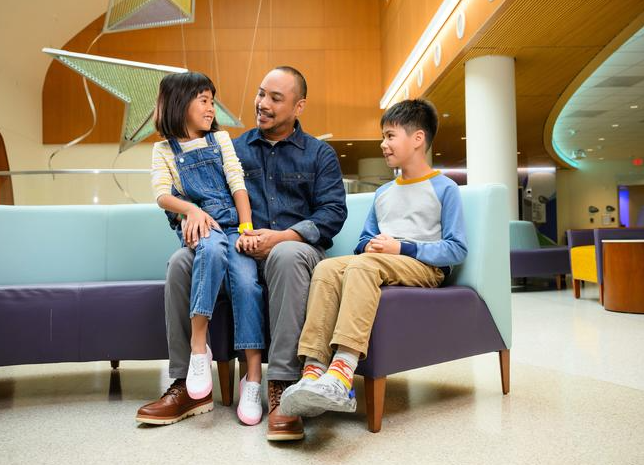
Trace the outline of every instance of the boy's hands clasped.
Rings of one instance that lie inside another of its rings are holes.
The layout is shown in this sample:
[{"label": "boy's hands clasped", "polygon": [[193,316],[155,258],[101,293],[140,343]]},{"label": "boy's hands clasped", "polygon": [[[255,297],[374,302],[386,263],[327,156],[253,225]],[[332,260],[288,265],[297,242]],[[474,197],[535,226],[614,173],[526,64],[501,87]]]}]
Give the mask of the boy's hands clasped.
[{"label": "boy's hands clasped", "polygon": [[386,234],[380,234],[375,237],[369,241],[364,250],[365,253],[377,253],[396,254],[396,255],[400,254],[401,246],[400,242],[392,237]]}]

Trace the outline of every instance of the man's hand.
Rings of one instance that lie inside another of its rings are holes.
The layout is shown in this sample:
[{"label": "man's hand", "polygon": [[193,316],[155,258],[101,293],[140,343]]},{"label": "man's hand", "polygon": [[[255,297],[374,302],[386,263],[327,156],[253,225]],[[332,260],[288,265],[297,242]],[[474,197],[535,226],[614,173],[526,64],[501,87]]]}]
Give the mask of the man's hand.
[{"label": "man's hand", "polygon": [[371,239],[365,247],[364,251],[367,253],[375,253],[400,254],[401,246],[400,242],[392,237],[388,235],[384,234],[378,234],[375,238]]},{"label": "man's hand", "polygon": [[289,229],[282,231],[277,231],[269,229],[259,229],[251,231],[245,231],[244,235],[257,237],[257,248],[250,250],[245,250],[246,254],[256,259],[266,259],[274,246],[279,243],[285,241],[293,240],[302,241],[301,236],[294,231]]},{"label": "man's hand", "polygon": [[195,206],[189,210],[186,219],[182,220],[182,231],[184,242],[190,247],[194,249],[197,245],[200,238],[205,237],[209,237],[210,233],[210,229],[221,229],[217,222],[207,213],[196,206]]}]

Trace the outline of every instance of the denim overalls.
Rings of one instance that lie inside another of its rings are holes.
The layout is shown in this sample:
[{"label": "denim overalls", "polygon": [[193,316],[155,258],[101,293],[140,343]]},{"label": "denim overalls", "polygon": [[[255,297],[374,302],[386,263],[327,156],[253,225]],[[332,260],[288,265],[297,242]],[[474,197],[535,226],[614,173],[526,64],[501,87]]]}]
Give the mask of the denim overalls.
[{"label": "denim overalls", "polygon": [[223,170],[223,160],[220,147],[215,138],[214,133],[210,132],[205,136],[209,146],[183,153],[177,139],[167,139],[173,151],[180,179],[186,196],[215,220],[222,229],[211,229],[209,237],[201,238],[195,250],[195,259],[193,265],[190,304],[190,317],[201,315],[211,318],[218,293],[223,282],[232,304],[235,330],[234,341],[235,350],[265,348],[264,336],[263,291],[258,281],[257,264],[253,258],[236,251],[235,244],[238,237],[238,215]]}]

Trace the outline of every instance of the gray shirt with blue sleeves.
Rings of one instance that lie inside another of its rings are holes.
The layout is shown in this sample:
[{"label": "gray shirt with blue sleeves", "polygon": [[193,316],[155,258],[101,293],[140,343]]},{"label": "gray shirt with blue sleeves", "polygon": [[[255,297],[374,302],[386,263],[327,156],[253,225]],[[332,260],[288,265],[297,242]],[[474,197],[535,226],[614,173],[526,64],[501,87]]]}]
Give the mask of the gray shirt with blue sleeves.
[{"label": "gray shirt with blue sleeves", "polygon": [[374,201],[367,218],[355,253],[362,253],[369,240],[382,233],[390,235],[401,242],[401,254],[410,256],[426,264],[448,269],[464,260],[467,253],[467,246],[461,199],[459,189],[454,181],[436,170],[422,178],[407,181],[399,178],[382,186],[376,191]]}]

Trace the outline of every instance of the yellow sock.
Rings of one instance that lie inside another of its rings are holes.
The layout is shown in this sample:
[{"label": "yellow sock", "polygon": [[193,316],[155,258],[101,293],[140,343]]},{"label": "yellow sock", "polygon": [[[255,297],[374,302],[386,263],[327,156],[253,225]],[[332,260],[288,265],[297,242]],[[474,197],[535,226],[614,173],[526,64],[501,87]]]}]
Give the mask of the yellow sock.
[{"label": "yellow sock", "polygon": [[341,358],[336,357],[331,364],[327,372],[330,375],[336,378],[349,390],[350,390],[352,386],[354,369],[346,361]]}]

